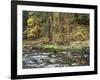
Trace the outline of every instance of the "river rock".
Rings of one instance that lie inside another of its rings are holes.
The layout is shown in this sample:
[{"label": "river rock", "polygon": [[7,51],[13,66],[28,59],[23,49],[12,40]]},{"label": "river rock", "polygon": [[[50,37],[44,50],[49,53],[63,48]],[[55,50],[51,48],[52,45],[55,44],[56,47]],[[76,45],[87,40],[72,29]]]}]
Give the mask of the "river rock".
[{"label": "river rock", "polygon": [[75,63],[72,63],[72,66],[77,66],[79,64]]}]

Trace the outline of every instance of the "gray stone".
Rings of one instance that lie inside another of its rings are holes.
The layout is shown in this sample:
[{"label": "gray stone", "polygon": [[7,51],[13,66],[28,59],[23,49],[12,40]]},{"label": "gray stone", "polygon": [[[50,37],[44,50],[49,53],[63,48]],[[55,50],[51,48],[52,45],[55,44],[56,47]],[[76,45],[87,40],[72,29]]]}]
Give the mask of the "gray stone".
[{"label": "gray stone", "polygon": [[76,63],[71,64],[74,66],[79,65]]}]

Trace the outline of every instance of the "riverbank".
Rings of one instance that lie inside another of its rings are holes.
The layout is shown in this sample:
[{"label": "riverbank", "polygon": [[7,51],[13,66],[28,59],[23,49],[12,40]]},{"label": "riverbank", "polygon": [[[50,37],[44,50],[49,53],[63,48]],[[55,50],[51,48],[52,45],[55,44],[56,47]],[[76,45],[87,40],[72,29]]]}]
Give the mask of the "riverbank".
[{"label": "riverbank", "polygon": [[86,43],[82,46],[81,47],[82,43],[80,46],[80,44],[76,46],[75,45],[71,47],[67,46],[68,47],[60,45],[59,46],[57,45],[51,45],[53,44],[46,45],[48,44],[44,45],[35,45],[30,48],[31,47],[25,47],[24,45],[23,50],[23,67],[24,69],[31,68],[46,68],[57,67],[61,67],[76,66],[88,66],[89,64],[89,48],[87,44]]}]

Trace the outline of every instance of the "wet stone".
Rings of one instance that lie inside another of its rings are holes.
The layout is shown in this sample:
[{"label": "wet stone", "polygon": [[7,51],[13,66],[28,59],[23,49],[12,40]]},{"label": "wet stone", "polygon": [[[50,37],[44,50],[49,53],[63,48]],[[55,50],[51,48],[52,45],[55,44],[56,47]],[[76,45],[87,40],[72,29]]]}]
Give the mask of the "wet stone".
[{"label": "wet stone", "polygon": [[[33,50],[23,49],[23,55],[22,60],[23,58],[22,62],[23,60],[23,68],[44,68],[59,67],[64,67],[73,66],[77,66],[81,64],[76,62],[73,63],[72,59],[77,59],[74,61],[78,61],[77,60],[82,58],[83,60],[83,61],[87,59],[87,58],[90,56],[86,54],[84,55],[79,54],[75,53],[71,54],[72,53],[68,52],[63,51],[59,53],[61,54],[57,53],[56,55],[53,53],[48,52],[44,52],[37,50],[39,51],[32,49]],[[69,61],[71,62],[66,62]]]},{"label": "wet stone", "polygon": [[85,58],[86,58],[90,55],[85,54],[84,57]]},{"label": "wet stone", "polygon": [[74,66],[75,66],[79,65],[76,63],[71,64]]}]

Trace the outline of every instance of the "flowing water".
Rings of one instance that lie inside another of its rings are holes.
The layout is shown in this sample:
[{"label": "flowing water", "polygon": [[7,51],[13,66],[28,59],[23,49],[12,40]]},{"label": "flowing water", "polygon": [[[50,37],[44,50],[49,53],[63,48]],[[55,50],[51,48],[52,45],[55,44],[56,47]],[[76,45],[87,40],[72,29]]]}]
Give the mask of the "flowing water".
[{"label": "flowing water", "polygon": [[76,66],[85,66],[89,65],[89,55],[87,54],[83,54],[73,53],[62,51],[58,53],[43,51],[45,52],[38,50],[32,49],[28,49],[24,48],[23,51],[23,55],[22,62],[23,60],[22,64],[23,62],[23,67],[24,69],[31,68],[46,68],[57,67],[61,67]]}]

